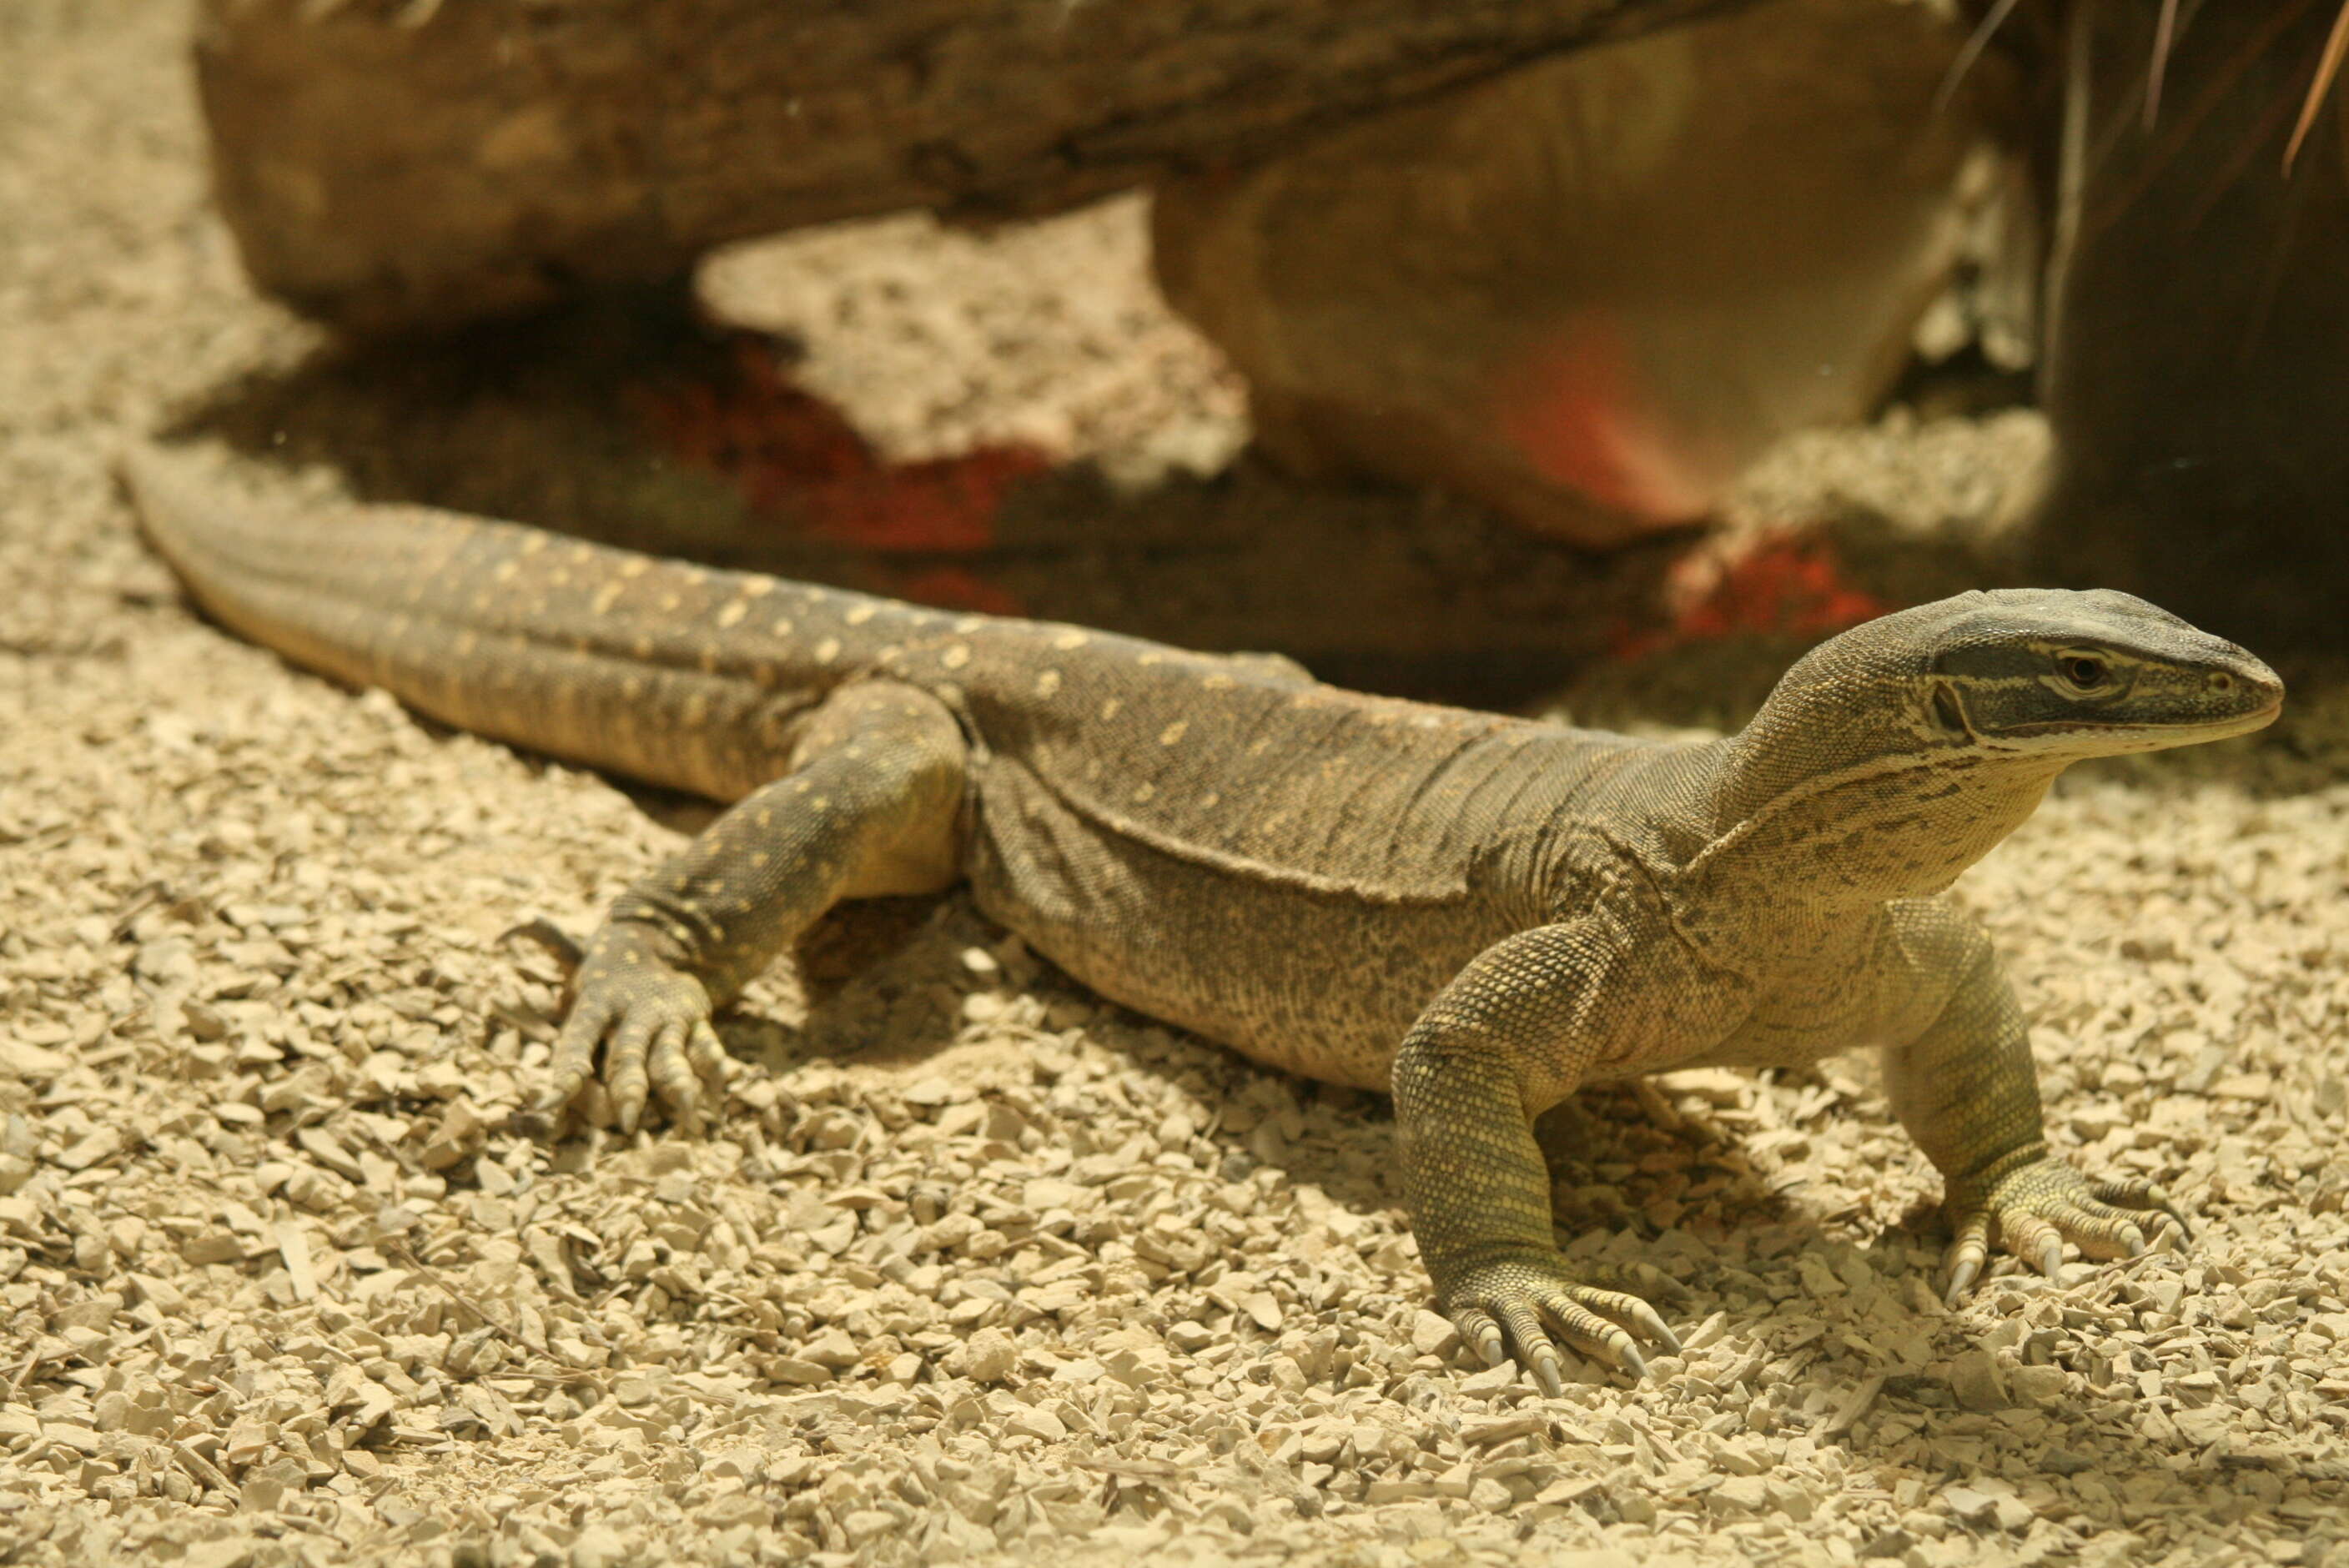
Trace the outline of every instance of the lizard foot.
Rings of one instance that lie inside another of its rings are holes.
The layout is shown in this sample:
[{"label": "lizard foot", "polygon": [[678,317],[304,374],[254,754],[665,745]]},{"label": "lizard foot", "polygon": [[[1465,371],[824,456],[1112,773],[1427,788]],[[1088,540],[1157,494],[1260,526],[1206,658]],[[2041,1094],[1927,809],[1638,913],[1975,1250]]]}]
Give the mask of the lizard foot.
[{"label": "lizard foot", "polygon": [[2070,1240],[2089,1255],[2103,1258],[2138,1256],[2148,1249],[2147,1224],[2158,1235],[2173,1228],[2181,1242],[2190,1237],[2185,1218],[2162,1189],[2144,1180],[2093,1181],[2059,1158],[2042,1156],[1991,1178],[1972,1192],[1954,1187],[1948,1206],[1958,1233],[1944,1264],[1944,1300],[1953,1306],[1979,1277],[1987,1262],[1993,1226],[2005,1248],[2053,1278],[2062,1262],[2064,1241]]},{"label": "lizard foot", "polygon": [[1444,1305],[1466,1342],[1475,1348],[1488,1366],[1497,1366],[1511,1354],[1552,1397],[1563,1392],[1562,1358],[1550,1333],[1553,1324],[1568,1342],[1608,1361],[1636,1378],[1647,1369],[1633,1332],[1679,1355],[1680,1342],[1649,1304],[1636,1295],[1591,1286],[1576,1279],[1562,1256],[1553,1250],[1526,1252],[1484,1262],[1462,1271],[1444,1291]]},{"label": "lizard foot", "polygon": [[691,1131],[702,1125],[704,1088],[721,1097],[726,1056],[710,1023],[711,1003],[706,987],[667,953],[667,940],[643,925],[616,922],[605,926],[590,944],[576,973],[574,1003],[555,1043],[551,1087],[539,1102],[540,1110],[557,1110],[570,1102],[593,1076],[598,1047],[602,1047],[605,1083],[622,1132],[634,1133],[650,1092],[656,1090],[675,1119]]}]

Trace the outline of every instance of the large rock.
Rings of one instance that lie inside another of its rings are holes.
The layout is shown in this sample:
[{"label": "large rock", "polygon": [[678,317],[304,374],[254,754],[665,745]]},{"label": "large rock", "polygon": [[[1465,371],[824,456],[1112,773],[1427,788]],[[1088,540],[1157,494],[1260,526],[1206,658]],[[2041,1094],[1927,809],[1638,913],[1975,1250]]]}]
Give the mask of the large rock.
[{"label": "large rock", "polygon": [[535,306],[584,284],[666,281],[720,241],[909,208],[1055,211],[1206,159],[1254,156],[1316,126],[1466,81],[1603,34],[1661,25],[1725,0],[202,0],[196,54],[220,204],[259,287],[349,332],[386,334]]},{"label": "large rock", "polygon": [[1273,161],[1163,189],[1155,211],[1156,263],[1168,294],[1247,374],[1264,449],[1299,471],[1362,473],[1446,487],[1476,497],[1526,524],[1597,546],[1701,518],[1741,469],[1784,432],[1865,414],[1904,365],[1916,320],[1949,278],[1982,200],[2020,186],[1982,128],[1980,72],[1946,108],[1936,106],[1962,36],[1923,5],[1879,0],[1778,0],[1718,18],[1546,60],[1444,97],[1351,124]]}]

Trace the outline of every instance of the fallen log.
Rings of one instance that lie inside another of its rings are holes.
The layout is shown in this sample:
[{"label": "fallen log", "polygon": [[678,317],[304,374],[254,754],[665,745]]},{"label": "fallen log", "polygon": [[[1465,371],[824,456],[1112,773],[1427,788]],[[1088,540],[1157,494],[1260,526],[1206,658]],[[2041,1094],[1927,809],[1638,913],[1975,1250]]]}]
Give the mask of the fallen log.
[{"label": "fallen log", "polygon": [[1048,212],[1170,174],[1264,155],[1314,129],[1484,77],[1555,50],[1721,8],[1723,0],[909,0],[881,5],[839,0],[204,0],[196,52],[220,203],[256,284],[305,313],[358,335],[443,325],[534,306],[579,286],[673,276],[710,246],[733,238],[908,208],[1004,214]]}]

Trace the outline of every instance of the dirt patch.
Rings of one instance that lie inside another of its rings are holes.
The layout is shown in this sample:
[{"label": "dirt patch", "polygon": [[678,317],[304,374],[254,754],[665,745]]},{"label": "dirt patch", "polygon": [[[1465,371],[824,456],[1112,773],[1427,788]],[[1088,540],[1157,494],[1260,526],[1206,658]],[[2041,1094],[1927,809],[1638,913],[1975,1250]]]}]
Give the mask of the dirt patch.
[{"label": "dirt patch", "polygon": [[[545,1061],[554,977],[506,928],[541,913],[577,930],[691,818],[319,683],[192,620],[135,541],[106,469],[113,448],[244,377],[295,376],[314,339],[245,292],[205,207],[178,5],[20,0],[0,14],[0,1558],[54,1563],[874,1562],[1290,1559],[1351,1563],[2324,1562],[2349,1529],[2349,1167],[2339,1136],[2349,1084],[2349,696],[2322,675],[2302,681],[2289,725],[2253,742],[2083,772],[1963,886],[2007,950],[2035,1018],[2057,1146],[2166,1182],[2200,1219],[2193,1250],[2041,1280],[2002,1273],[1961,1312],[1933,1302],[1932,1180],[1857,1061],[1774,1080],[1707,1073],[1579,1100],[1546,1127],[1578,1254],[1648,1280],[1690,1345],[1637,1388],[1586,1367],[1560,1400],[1463,1362],[1399,1218],[1382,1104],[1274,1075],[1091,999],[950,899],[812,1006],[771,978],[726,1023],[738,1094],[717,1136],[545,1140],[507,1125]],[[1586,717],[1723,723],[1781,655],[1717,643],[1583,687]],[[1950,472],[1969,516],[1995,511],[1997,441],[1887,429],[1850,439],[1884,454],[1773,512],[1897,513],[1867,475]]]}]

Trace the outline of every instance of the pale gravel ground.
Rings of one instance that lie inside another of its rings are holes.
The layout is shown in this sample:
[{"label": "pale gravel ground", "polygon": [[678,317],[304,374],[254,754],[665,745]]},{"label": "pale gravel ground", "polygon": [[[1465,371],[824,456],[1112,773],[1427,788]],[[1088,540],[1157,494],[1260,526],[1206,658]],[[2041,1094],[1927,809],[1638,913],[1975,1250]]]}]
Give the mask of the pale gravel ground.
[{"label": "pale gravel ground", "polygon": [[[157,0],[11,0],[0,19],[0,1562],[240,1563],[1299,1560],[1330,1563],[2318,1563],[2349,1554],[2349,1167],[2339,1137],[2349,1085],[2349,697],[2313,686],[2282,735],[2079,778],[1964,885],[2013,957],[2041,1033],[2054,1137],[2079,1158],[2161,1177],[2202,1217],[2191,1253],[1993,1282],[1958,1314],[1931,1300],[1931,1181],[1856,1061],[1775,1084],[1710,1073],[1580,1101],[1549,1129],[1578,1252],[1671,1274],[1692,1351],[1636,1389],[1589,1370],[1559,1401],[1456,1362],[1394,1207],[1383,1107],[1277,1076],[1088,999],[953,900],[810,1017],[771,980],[729,1026],[739,1098],[718,1138],[540,1142],[502,1128],[545,1057],[550,977],[498,934],[539,913],[574,927],[677,836],[602,781],[420,727],[382,698],[355,699],[190,620],[132,538],[104,468],[114,445],[239,373],[294,363],[308,335],[246,294],[202,201],[178,5]],[[1688,719],[1670,669],[1586,696]]]},{"label": "pale gravel ground", "polygon": [[725,321],[798,340],[807,351],[794,371],[797,384],[853,413],[860,431],[890,460],[918,461],[996,444],[1030,445],[1057,458],[1089,457],[1114,484],[1144,486],[1172,471],[1211,475],[1226,467],[1247,438],[1245,385],[1216,353],[1165,306],[1148,276],[1147,200],[1128,194],[1063,217],[979,232],[948,229],[926,213],[827,226],[724,248],[707,260],[698,279],[703,302]]}]

